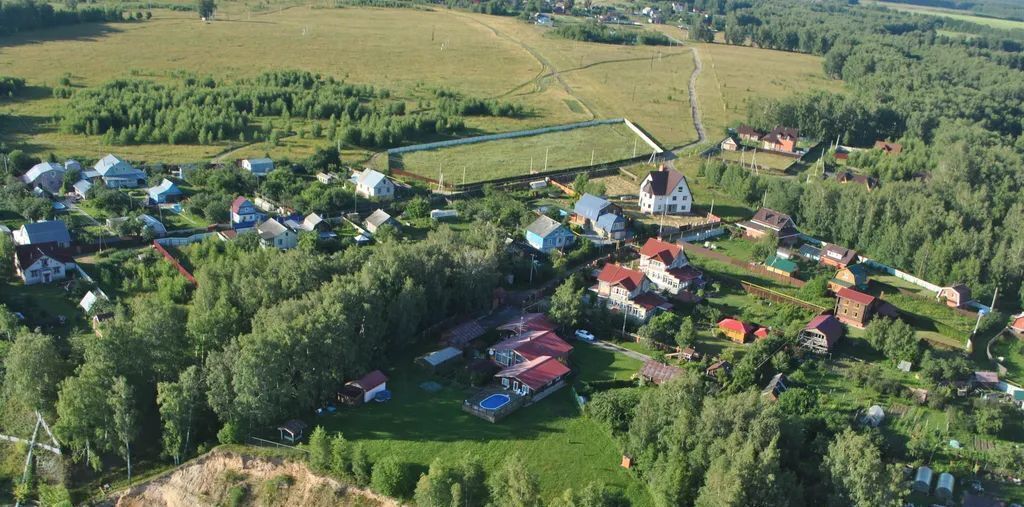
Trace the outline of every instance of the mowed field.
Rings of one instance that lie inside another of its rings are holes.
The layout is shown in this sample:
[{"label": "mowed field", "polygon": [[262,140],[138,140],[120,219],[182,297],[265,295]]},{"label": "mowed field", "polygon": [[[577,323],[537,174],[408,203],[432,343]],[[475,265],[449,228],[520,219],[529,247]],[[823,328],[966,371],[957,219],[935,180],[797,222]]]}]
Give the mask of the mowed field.
[{"label": "mowed field", "polygon": [[872,4],[886,7],[894,10],[945,17],[974,23],[999,29],[1008,29],[1006,30],[1019,29],[1024,30],[1024,21],[1020,21],[981,16],[965,11],[961,11],[932,7],[879,1]]},{"label": "mowed field", "polygon": [[647,145],[627,127],[621,124],[609,124],[519,138],[506,139],[402,154],[402,165],[405,171],[437,180],[443,175],[444,182],[450,184],[473,183],[507,177],[523,175],[545,171],[545,165],[548,171],[606,162],[618,161],[632,157],[635,149],[638,155],[651,153],[651,148]]}]

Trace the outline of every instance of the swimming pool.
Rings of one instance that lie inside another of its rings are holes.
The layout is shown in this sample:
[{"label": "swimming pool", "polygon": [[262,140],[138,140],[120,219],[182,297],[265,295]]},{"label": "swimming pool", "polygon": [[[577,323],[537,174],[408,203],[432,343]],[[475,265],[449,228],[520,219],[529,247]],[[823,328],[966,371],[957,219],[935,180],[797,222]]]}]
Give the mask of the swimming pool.
[{"label": "swimming pool", "polygon": [[510,395],[497,393],[489,396],[478,403],[480,407],[486,410],[497,410],[499,409],[511,401]]}]

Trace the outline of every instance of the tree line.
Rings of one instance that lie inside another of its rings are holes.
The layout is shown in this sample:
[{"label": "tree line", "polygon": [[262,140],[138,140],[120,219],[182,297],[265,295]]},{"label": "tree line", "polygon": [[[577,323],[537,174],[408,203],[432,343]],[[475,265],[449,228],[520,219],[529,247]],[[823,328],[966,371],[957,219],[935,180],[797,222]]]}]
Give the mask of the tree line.
[{"label": "tree line", "polygon": [[588,42],[615,44],[644,45],[655,45],[666,46],[672,44],[671,40],[663,34],[644,30],[636,30],[618,29],[604,25],[592,20],[583,23],[565,24],[554,29],[553,33],[557,36],[567,39]]},{"label": "tree line", "polygon": [[56,9],[52,4],[33,0],[18,0],[0,4],[0,37],[31,30],[82,23],[101,22],[117,22],[125,20],[124,11],[119,7],[77,7],[73,9]]}]

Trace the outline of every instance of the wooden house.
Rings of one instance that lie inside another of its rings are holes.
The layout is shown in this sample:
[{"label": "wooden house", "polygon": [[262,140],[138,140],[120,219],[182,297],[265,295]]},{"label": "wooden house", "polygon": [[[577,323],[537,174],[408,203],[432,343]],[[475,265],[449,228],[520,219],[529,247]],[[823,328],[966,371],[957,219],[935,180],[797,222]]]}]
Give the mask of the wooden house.
[{"label": "wooden house", "polygon": [[833,347],[843,335],[843,327],[839,320],[835,317],[831,315],[819,315],[810,320],[798,336],[797,341],[798,345],[803,348],[819,354],[825,354],[830,352]]},{"label": "wooden house", "polygon": [[953,308],[964,308],[971,299],[971,291],[965,284],[955,284],[951,286],[941,288],[937,295],[937,299],[945,302],[946,305]]},{"label": "wooden house", "polygon": [[727,338],[736,343],[742,344],[748,341],[752,337],[755,330],[755,326],[745,323],[737,319],[731,318],[724,318],[718,324],[718,328]]},{"label": "wooden house", "polygon": [[792,219],[789,215],[767,208],[761,208],[755,214],[751,220],[738,222],[737,226],[743,229],[746,237],[752,239],[759,239],[768,235],[774,234],[781,244],[788,245],[795,244],[799,234]]},{"label": "wooden house", "polygon": [[870,280],[867,268],[862,264],[855,264],[838,270],[835,276],[829,282],[829,290],[836,294],[841,288],[853,288],[859,290],[867,290]]},{"label": "wooden house", "polygon": [[837,268],[844,268],[855,263],[857,258],[857,252],[853,250],[837,245],[829,243],[821,250],[819,264]]},{"label": "wooden house", "polygon": [[836,317],[842,322],[848,325],[858,328],[864,328],[873,316],[874,310],[877,300],[874,296],[869,295],[850,288],[842,288],[836,293],[837,301],[835,312]]},{"label": "wooden house", "polygon": [[882,151],[887,155],[898,155],[902,152],[902,147],[899,143],[890,142],[882,140],[879,140],[874,143],[874,148]]},{"label": "wooden house", "polygon": [[788,389],[787,384],[788,380],[782,372],[775,374],[766,386],[762,391],[762,396],[764,396],[772,401],[777,401],[780,396]]},{"label": "wooden house", "polygon": [[669,381],[683,374],[683,370],[681,368],[671,365],[658,362],[653,360],[649,360],[644,363],[639,373],[640,378],[646,382],[658,385]]}]

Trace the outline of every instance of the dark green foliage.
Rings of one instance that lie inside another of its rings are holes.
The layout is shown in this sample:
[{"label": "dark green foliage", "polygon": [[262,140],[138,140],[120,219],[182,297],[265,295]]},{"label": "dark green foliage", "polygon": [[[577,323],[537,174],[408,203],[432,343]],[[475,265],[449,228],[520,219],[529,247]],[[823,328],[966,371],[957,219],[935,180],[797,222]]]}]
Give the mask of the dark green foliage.
[{"label": "dark green foliage", "polygon": [[921,345],[915,334],[914,329],[900,319],[875,318],[867,326],[865,332],[865,339],[877,350],[894,361],[909,361],[916,364],[921,355]]},{"label": "dark green foliage", "polygon": [[320,471],[325,471],[329,469],[332,462],[331,447],[331,443],[327,434],[323,427],[318,425],[314,429],[309,438],[308,451],[309,449],[308,458],[310,466],[315,470]]},{"label": "dark green foliage", "polygon": [[367,453],[361,444],[356,444],[353,448],[351,455],[352,477],[356,484],[363,486],[369,485],[370,483],[373,465]]},{"label": "dark green foliage", "polygon": [[208,19],[212,17],[216,9],[216,4],[214,0],[197,0],[196,10],[201,18]]},{"label": "dark green foliage", "polygon": [[411,465],[401,461],[396,456],[386,456],[374,464],[370,484],[372,489],[381,494],[394,498],[406,498],[411,496],[415,487],[416,480]]},{"label": "dark green foliage", "polygon": [[608,426],[614,434],[622,434],[628,429],[642,394],[642,390],[634,388],[614,389],[594,393],[586,406],[586,414]]},{"label": "dark green foliage", "polygon": [[0,187],[0,208],[13,211],[29,220],[39,220],[52,217],[54,213],[52,206],[48,199],[34,194],[27,189],[20,181],[13,177],[8,177]]},{"label": "dark green foliage", "polygon": [[[12,97],[25,87],[25,80],[21,78],[6,76],[0,76],[0,96],[5,96]],[[6,3],[5,6],[1,9],[6,8]]]},{"label": "dark green foliage", "polygon": [[596,42],[614,44],[657,45],[671,45],[672,43],[665,35],[658,33],[634,30],[618,29],[592,21],[581,23],[565,24],[553,30],[554,35],[568,39],[589,42]]},{"label": "dark green foliage", "polygon": [[101,22],[113,22],[122,21],[122,10],[117,7],[83,7],[71,10],[55,9],[52,4],[31,0],[15,2],[4,2],[0,7],[0,36],[37,29],[82,23]]},{"label": "dark green foliage", "polygon": [[453,91],[445,89],[439,89],[434,91],[437,98],[436,108],[442,113],[449,116],[487,116],[516,118],[525,116],[528,112],[522,105],[499,101],[492,99],[483,99],[472,97],[467,97]]}]

